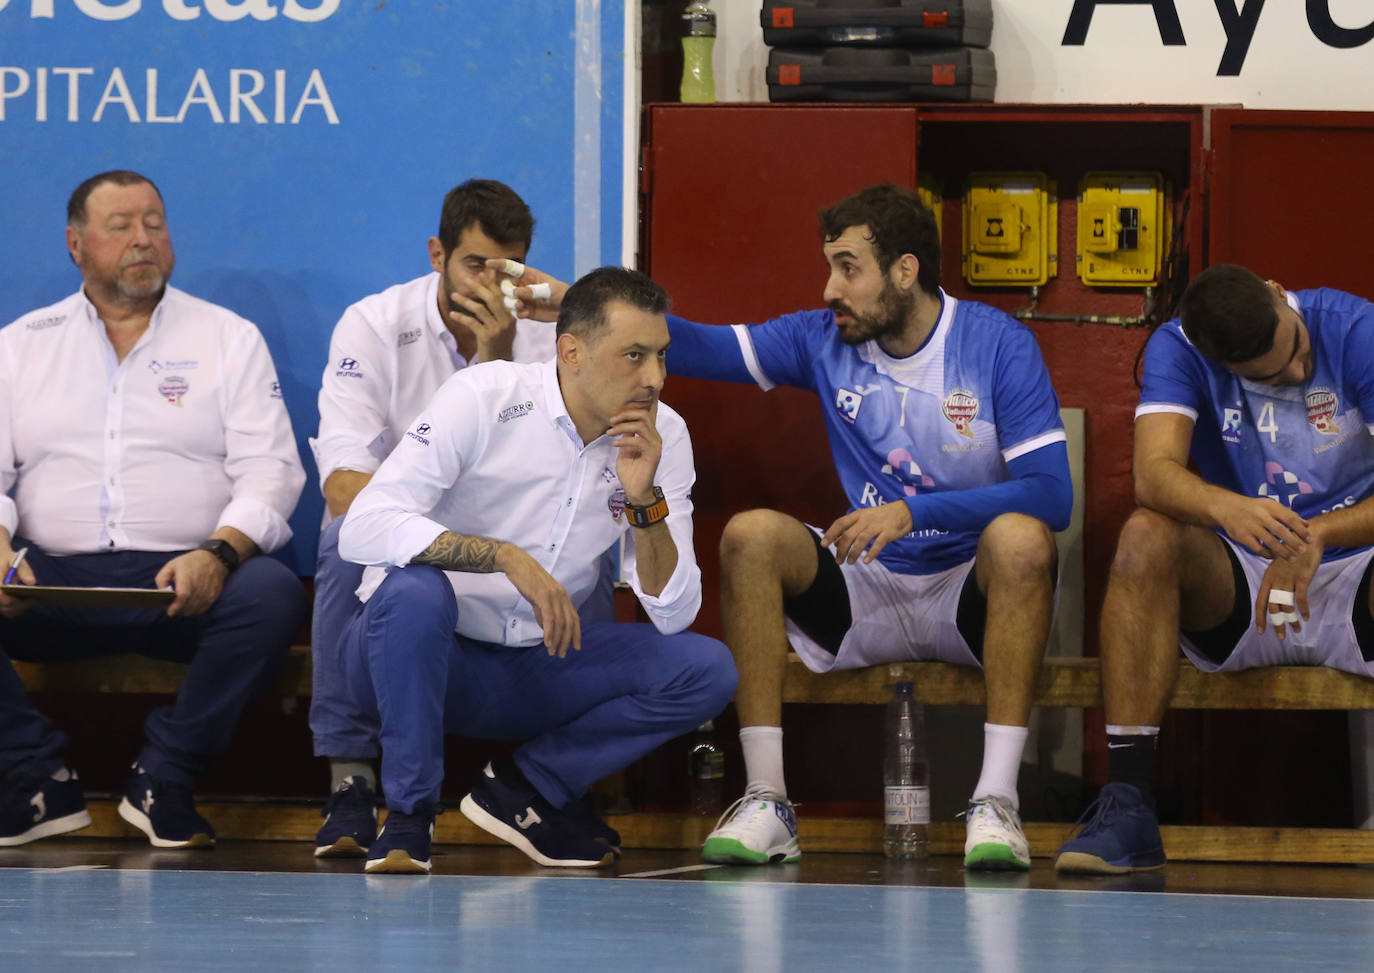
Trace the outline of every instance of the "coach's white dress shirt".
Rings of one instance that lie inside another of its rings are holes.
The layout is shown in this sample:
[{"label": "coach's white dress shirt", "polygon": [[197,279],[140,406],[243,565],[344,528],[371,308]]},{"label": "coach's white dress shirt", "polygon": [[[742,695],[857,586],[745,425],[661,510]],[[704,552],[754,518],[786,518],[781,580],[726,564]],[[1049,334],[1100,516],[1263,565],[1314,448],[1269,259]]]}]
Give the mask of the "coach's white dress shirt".
[{"label": "coach's white dress shirt", "polygon": [[[554,361],[535,364],[491,362],[462,370],[446,381],[355,500],[341,528],[339,550],[344,559],[369,565],[357,594],[365,602],[385,578],[385,566],[406,565],[445,531],[489,537],[515,544],[531,555],[566,589],[574,605],[580,605],[596,584],[599,556],[628,530],[624,573],[655,627],[670,635],[692,623],[701,603],[701,580],[692,545],[691,490],[695,477],[691,444],[684,420],[660,402],[656,422],[664,447],[655,479],[670,506],[667,524],[677,548],[677,567],[657,598],[643,593],[635,563],[634,529],[628,528],[623,509],[625,494],[615,473],[618,451],[604,435],[584,446],[564,405]],[[474,639],[513,646],[535,645],[543,638],[530,606],[502,573],[446,572],[459,602],[457,633]]]},{"label": "coach's white dress shirt", "polygon": [[[341,469],[373,474],[410,424],[449,376],[470,364],[458,351],[457,342],[440,317],[437,302],[440,274],[431,273],[367,297],[348,307],[334,328],[318,401],[320,416],[319,435],[310,442],[320,474],[321,487],[332,473]],[[513,351],[514,361],[546,361],[553,357],[555,345],[554,324],[521,319],[517,321]]]},{"label": "coach's white dress shirt", "polygon": [[152,314],[149,327],[122,362],[118,362],[102,321],[83,291],[20,318],[0,331],[0,495],[0,524],[56,555],[125,550],[164,551],[191,549],[223,525],[239,529],[267,553],[280,548],[292,535],[287,523],[305,479],[270,353],[256,326],[232,312],[169,286]]}]

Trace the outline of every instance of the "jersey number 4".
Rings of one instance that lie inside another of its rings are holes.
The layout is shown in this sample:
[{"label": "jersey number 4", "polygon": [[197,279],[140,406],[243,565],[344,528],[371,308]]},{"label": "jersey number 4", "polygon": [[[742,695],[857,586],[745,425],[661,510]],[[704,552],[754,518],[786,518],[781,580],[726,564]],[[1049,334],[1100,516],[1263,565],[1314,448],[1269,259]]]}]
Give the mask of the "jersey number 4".
[{"label": "jersey number 4", "polygon": [[1257,422],[1257,430],[1262,433],[1268,433],[1271,443],[1276,442],[1278,427],[1275,417],[1274,404],[1272,402],[1264,404]]}]

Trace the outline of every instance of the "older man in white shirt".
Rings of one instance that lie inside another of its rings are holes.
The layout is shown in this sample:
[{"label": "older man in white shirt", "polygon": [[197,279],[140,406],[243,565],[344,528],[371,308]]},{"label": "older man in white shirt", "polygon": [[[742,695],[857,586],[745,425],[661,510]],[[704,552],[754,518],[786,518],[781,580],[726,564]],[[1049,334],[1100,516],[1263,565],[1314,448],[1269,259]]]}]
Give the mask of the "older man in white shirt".
[{"label": "older man in white shirt", "polygon": [[[555,339],[553,322],[518,318],[500,289],[500,266],[525,260],[533,238],[534,218],[527,204],[513,189],[494,179],[470,179],[448,191],[442,204],[437,235],[426,241],[432,272],[365,298],[347,308],[335,327],[319,396],[320,434],[311,440],[328,509],[318,549],[312,629],[313,682],[310,715],[315,754],[330,761],[331,792],[315,842],[316,857],[362,856],[376,835],[376,779],[372,763],[380,751],[375,720],[356,710],[343,683],[339,660],[341,630],[359,604],[356,594],[364,568],[338,556],[338,534],[344,513],[446,378],[475,363],[500,360],[534,362],[552,359]],[[595,591],[582,608],[583,620],[610,621],[614,558],[608,558]]]},{"label": "older man in white shirt", "polygon": [[[428,872],[433,823],[443,774],[443,734],[526,740],[509,760],[490,763],[460,805],[465,816],[546,866],[592,867],[610,861],[614,852],[566,810],[592,783],[720,712],[732,694],[737,677],[727,650],[718,641],[684,631],[699,610],[702,585],[692,546],[691,489],[695,479],[690,442],[683,419],[659,400],[668,340],[663,289],[638,272],[608,267],[590,273],[566,292],[559,312],[557,357],[546,364],[491,363],[464,370],[447,381],[356,499],[340,532],[340,550],[347,559],[370,565],[358,594],[366,602],[349,621],[343,635],[344,676],[356,698],[380,719],[383,785],[390,813],[367,857],[367,872]],[[626,576],[652,624],[580,624],[576,609],[596,584],[599,557],[627,531]]]},{"label": "older man in white shirt", "polygon": [[[290,539],[287,521],[305,481],[273,364],[259,330],[241,317],[167,285],[175,262],[161,194],[145,176],[121,170],[94,175],[75,190],[68,204],[67,244],[84,286],[62,302],[24,315],[0,332],[0,566],[27,552],[14,577],[21,586],[171,587],[176,596],[167,609],[73,608],[0,592],[0,650],[9,657],[38,661],[126,651],[191,662],[174,705],[155,709],[146,720],[146,741],[125,784],[119,813],[159,847],[212,847],[215,832],[194,808],[193,783],[210,758],[226,749],[243,708],[285,655],[304,616],[304,592],[292,571],[264,556]],[[19,844],[89,824],[81,785],[62,757],[67,737],[33,706],[7,658],[0,666],[0,846]]]}]

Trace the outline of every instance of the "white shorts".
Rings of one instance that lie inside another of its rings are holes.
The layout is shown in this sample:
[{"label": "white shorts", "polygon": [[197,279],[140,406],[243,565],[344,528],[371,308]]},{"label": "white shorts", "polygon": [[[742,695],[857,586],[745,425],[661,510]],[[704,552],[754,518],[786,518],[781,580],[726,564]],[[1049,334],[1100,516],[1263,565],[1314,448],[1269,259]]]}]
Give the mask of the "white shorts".
[{"label": "white shorts", "polygon": [[[1264,634],[1257,633],[1252,620],[1230,654],[1221,666],[1201,655],[1184,635],[1180,635],[1180,646],[1192,662],[1203,671],[1236,671],[1259,667],[1289,665],[1329,667],[1365,676],[1374,675],[1374,669],[1362,656],[1356,639],[1351,617],[1359,584],[1374,552],[1372,548],[1345,558],[1322,563],[1317,569],[1308,590],[1310,618],[1302,623],[1300,632],[1285,631],[1285,640],[1279,640],[1272,625],[1267,624]],[[1240,563],[1248,585],[1247,597],[1253,619],[1253,605],[1270,562],[1222,536]]]},{"label": "white shorts", "polygon": [[[911,661],[940,661],[976,667],[980,663],[959,631],[956,620],[962,588],[974,563],[973,558],[940,573],[925,575],[894,574],[878,561],[839,564],[848,592],[852,623],[837,652],[833,655],[802,632],[790,619],[786,619],[786,631],[790,644],[807,667],[816,672],[858,668],[887,663]],[[818,537],[823,531],[807,525]]]}]

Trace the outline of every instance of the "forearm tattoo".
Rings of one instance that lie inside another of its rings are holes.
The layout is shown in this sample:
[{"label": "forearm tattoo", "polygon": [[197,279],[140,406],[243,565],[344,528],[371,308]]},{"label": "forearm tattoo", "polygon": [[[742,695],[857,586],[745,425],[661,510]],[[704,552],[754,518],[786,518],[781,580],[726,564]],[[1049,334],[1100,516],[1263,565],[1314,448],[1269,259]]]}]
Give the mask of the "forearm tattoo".
[{"label": "forearm tattoo", "polygon": [[455,533],[446,531],[438,536],[425,550],[413,557],[411,563],[436,566],[444,570],[474,573],[491,573],[496,570],[495,561],[501,542],[490,538]]}]

